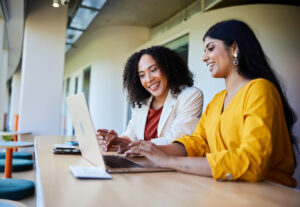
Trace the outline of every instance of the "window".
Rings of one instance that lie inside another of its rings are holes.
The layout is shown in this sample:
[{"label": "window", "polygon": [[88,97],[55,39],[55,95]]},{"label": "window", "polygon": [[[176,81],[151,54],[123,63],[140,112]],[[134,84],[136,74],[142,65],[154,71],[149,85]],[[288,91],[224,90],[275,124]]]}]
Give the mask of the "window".
[{"label": "window", "polygon": [[3,129],[1,130],[5,131],[8,130],[12,130],[12,126],[10,126],[10,110],[9,110],[11,107],[12,85],[12,79],[11,79],[7,81],[7,99],[8,97],[7,103],[7,107],[5,107],[5,111],[3,121],[4,121],[3,125]]},{"label": "window", "polygon": [[69,16],[69,22],[66,35],[66,41],[65,52],[67,52],[77,40],[84,32],[97,15],[106,2],[106,0],[82,0],[74,15],[75,16]]},{"label": "window", "polygon": [[168,48],[173,50],[177,52],[186,62],[187,64],[188,62],[188,57],[189,39],[189,35],[187,34],[185,35],[180,37],[167,43],[164,45],[162,46],[168,47]]},{"label": "window", "polygon": [[70,77],[68,77],[68,78],[64,80],[63,85],[63,95],[62,106],[61,123],[61,133],[62,135],[66,135],[67,133],[67,113],[66,98],[67,97],[70,95]]},{"label": "window", "polygon": [[66,97],[75,94],[82,92],[84,93],[88,104],[89,104],[90,81],[91,75],[91,67],[89,67],[85,69],[77,72],[64,80],[63,89],[62,111],[61,118],[61,135],[74,135],[75,133],[71,119],[70,115],[69,115],[66,103]]},{"label": "window", "polygon": [[88,104],[89,102],[89,97],[90,81],[90,75],[91,71],[90,67],[86,69],[85,69],[83,73],[83,88],[82,90],[85,95],[87,102]]},{"label": "window", "polygon": [[78,84],[79,80],[79,78],[78,75],[75,79],[75,86],[74,91],[76,95],[78,92],[78,86],[79,82]]}]

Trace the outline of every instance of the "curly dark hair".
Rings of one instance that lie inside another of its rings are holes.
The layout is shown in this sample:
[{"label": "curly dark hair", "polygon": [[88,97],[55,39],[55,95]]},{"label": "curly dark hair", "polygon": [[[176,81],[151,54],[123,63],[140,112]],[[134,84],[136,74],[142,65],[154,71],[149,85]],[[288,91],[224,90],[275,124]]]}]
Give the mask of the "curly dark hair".
[{"label": "curly dark hair", "polygon": [[160,68],[160,69],[167,77],[169,87],[172,93],[176,95],[180,93],[183,86],[193,86],[194,82],[193,79],[193,75],[190,71],[185,61],[174,51],[162,46],[154,46],[142,50],[133,54],[127,61],[123,74],[123,85],[124,89],[128,91],[128,97],[133,108],[137,105],[139,108],[148,101],[146,100],[152,95],[142,86],[138,72],[138,64],[141,57],[146,54],[151,56],[156,62]]}]

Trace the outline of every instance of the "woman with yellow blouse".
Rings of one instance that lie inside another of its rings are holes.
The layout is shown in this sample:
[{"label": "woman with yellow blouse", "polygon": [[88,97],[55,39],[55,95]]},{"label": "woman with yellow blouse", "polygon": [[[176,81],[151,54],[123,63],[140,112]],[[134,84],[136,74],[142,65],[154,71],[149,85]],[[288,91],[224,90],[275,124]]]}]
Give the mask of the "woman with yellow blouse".
[{"label": "woman with yellow blouse", "polygon": [[210,176],[218,180],[241,180],[253,182],[267,180],[289,186],[296,187],[296,181],[292,176],[294,172],[295,163],[292,145],[295,139],[292,133],[292,127],[296,119],[295,115],[291,108],[273,71],[267,61],[263,51],[253,31],[243,22],[235,20],[231,20],[218,23],[210,28],[204,36],[204,54],[203,59],[214,78],[225,78],[226,89],[217,94],[208,105],[193,134],[184,136],[175,140],[172,144],[160,146],[144,141],[139,141],[131,144],[126,154],[142,154],[161,167],[171,168],[183,172],[205,176]]}]

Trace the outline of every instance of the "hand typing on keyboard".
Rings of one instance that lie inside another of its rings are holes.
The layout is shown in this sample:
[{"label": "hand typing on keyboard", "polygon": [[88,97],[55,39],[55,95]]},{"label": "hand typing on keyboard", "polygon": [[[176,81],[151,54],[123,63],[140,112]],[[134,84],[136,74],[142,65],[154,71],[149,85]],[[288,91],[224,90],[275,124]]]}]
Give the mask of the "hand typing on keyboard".
[{"label": "hand typing on keyboard", "polygon": [[128,144],[131,143],[130,139],[126,137],[118,137],[118,134],[113,130],[102,129],[98,129],[97,132],[98,141],[100,146],[101,147],[106,151],[116,151],[120,154],[125,152],[128,148]]},{"label": "hand typing on keyboard", "polygon": [[158,146],[150,142],[148,142],[143,140],[139,140],[128,145],[129,150],[125,152],[125,156],[139,155],[143,155],[144,156],[152,162],[158,166],[163,168],[167,168],[168,166],[169,161],[170,157],[163,149],[164,146]]}]

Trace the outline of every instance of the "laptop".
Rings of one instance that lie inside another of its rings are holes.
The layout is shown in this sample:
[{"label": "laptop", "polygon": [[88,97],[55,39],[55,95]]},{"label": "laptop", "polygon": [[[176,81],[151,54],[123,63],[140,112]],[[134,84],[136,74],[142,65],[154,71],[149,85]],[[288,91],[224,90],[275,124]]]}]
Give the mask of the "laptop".
[{"label": "laptop", "polygon": [[84,93],[80,93],[66,98],[66,101],[71,117],[75,131],[75,135],[76,135],[83,158],[85,159],[94,166],[98,168],[105,169],[107,172],[112,173],[149,172],[153,172],[172,171],[171,169],[159,168],[152,165],[150,161],[143,157],[135,157],[137,162],[133,162],[132,159],[127,159],[120,155],[103,155],[97,140],[97,138],[93,124],[88,107]]}]

